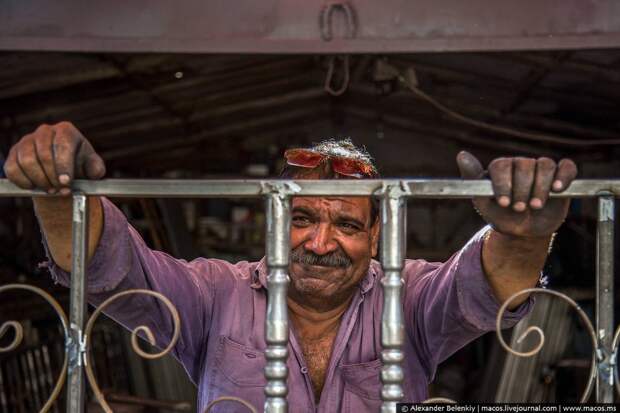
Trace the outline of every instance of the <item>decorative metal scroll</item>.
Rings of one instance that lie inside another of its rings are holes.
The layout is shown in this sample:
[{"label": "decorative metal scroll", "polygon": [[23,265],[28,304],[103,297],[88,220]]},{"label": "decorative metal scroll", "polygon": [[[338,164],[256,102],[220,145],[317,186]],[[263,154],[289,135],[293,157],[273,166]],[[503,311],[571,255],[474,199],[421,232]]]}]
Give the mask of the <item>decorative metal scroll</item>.
[{"label": "decorative metal scroll", "polygon": [[232,402],[240,404],[247,408],[251,413],[257,413],[257,411],[252,404],[243,399],[238,397],[226,396],[222,396],[210,402],[205,409],[203,413],[210,413],[211,409],[216,405],[223,402]]},{"label": "decorative metal scroll", "polygon": [[457,402],[451,399],[442,397],[433,397],[435,398],[430,398],[423,401],[422,403],[425,404],[433,404],[437,403],[446,404],[456,404]]},{"label": "decorative metal scroll", "polygon": [[615,333],[611,347],[613,352],[611,360],[612,360],[612,367],[614,371],[614,379],[617,392],[620,397],[620,387],[618,359],[619,353],[618,355],[619,350],[620,340],[620,324]]},{"label": "decorative metal scroll", "polygon": [[140,289],[134,289],[118,293],[110,297],[100,304],[91,316],[86,325],[85,330],[85,370],[87,379],[99,404],[106,413],[113,413],[96,381],[89,352],[93,326],[96,320],[103,310],[113,302],[122,297],[133,294],[145,294],[156,298],[162,301],[171,313],[174,325],[174,329],[172,337],[167,347],[158,353],[149,353],[145,352],[139,347],[138,340],[138,334],[143,333],[145,338],[151,345],[155,346],[156,342],[153,334],[149,327],[143,325],[135,328],[131,334],[131,343],[135,352],[142,357],[148,359],[155,359],[160,358],[169,353],[175,346],[180,334],[180,318],[177,310],[170,300],[162,294],[150,290]]},{"label": "decorative metal scroll", "polygon": [[[85,330],[85,342],[84,351],[86,375],[97,401],[106,413],[114,413],[106,401],[103,393],[97,383],[94,373],[92,359],[90,355],[91,334],[96,320],[103,311],[113,302],[122,297],[133,294],[146,294],[161,300],[170,312],[173,320],[174,328],[171,340],[167,347],[158,353],[148,353],[141,349],[138,342],[139,333],[142,333],[145,339],[152,345],[156,345],[153,333],[149,327],[143,325],[137,327],[132,331],[131,338],[132,347],[137,354],[146,359],[155,359],[160,358],[172,351],[180,335],[180,316],[171,301],[162,294],[150,290],[137,289],[125,291],[114,295],[103,302],[93,313],[87,323]],[[596,351],[598,347],[598,341],[593,327],[588,317],[578,304],[565,294],[556,291],[539,288],[530,288],[518,292],[509,297],[499,309],[496,320],[496,333],[501,346],[509,353],[519,357],[532,357],[540,352],[545,342],[544,332],[538,326],[531,326],[516,340],[519,344],[531,333],[536,333],[540,341],[532,349],[524,352],[512,349],[506,342],[501,333],[501,323],[504,314],[510,304],[518,297],[524,294],[549,294],[560,298],[566,302],[577,312],[588,332],[594,349],[588,382],[579,402],[586,402],[590,396],[593,389],[596,376]],[[64,334],[68,337],[68,323],[66,314],[60,305],[51,295],[39,288],[23,284],[11,284],[0,287],[0,293],[10,290],[24,290],[32,292],[44,298],[53,308],[60,318]],[[23,338],[23,328],[19,322],[11,320],[4,323],[0,326],[0,339],[13,327],[16,336],[9,345],[0,348],[0,353],[13,351],[20,345]],[[66,378],[68,362],[66,354],[59,377],[49,398],[38,413],[47,413],[60,394]],[[231,402],[240,404],[247,408],[251,413],[258,413],[253,405],[241,398],[228,396],[224,396],[210,402],[203,413],[209,413],[215,405],[224,402]],[[614,372],[616,390],[620,396],[620,388],[617,359],[620,342],[620,325],[614,335],[612,347],[613,352],[612,365]],[[441,397],[425,399],[422,403],[458,403],[454,400]]]},{"label": "decorative metal scroll", "polygon": [[[132,331],[131,341],[134,351],[142,357],[148,359],[154,359],[161,358],[172,350],[178,340],[180,333],[180,318],[178,312],[170,300],[161,294],[150,290],[135,289],[126,291],[113,295],[103,302],[93,313],[87,323],[85,330],[85,341],[83,351],[85,372],[97,401],[106,413],[113,413],[97,383],[93,370],[92,359],[89,352],[93,327],[96,320],[106,307],[119,298],[132,294],[144,294],[152,296],[162,301],[171,313],[173,319],[174,329],[170,343],[165,349],[158,353],[147,353],[140,348],[138,342],[138,334],[142,333],[147,341],[152,345],[156,345],[153,333],[147,326],[139,326]],[[46,292],[39,288],[23,284],[10,284],[0,287],[0,293],[10,290],[18,289],[30,291],[44,298],[53,308],[60,318],[66,340],[68,340],[68,318],[59,303]],[[7,321],[0,326],[0,339],[12,327],[15,332],[15,338],[7,347],[0,347],[0,353],[9,352],[16,349],[20,344],[23,338],[23,327],[16,321]],[[60,394],[67,376],[68,362],[67,355],[65,351],[65,359],[58,379],[50,397],[38,413],[47,413]]]},{"label": "decorative metal scroll", "polygon": [[576,302],[566,295],[556,291],[539,288],[529,288],[518,292],[510,296],[502,305],[498,311],[496,322],[496,332],[499,342],[506,351],[518,357],[531,357],[537,354],[541,350],[544,345],[545,339],[544,332],[537,326],[531,326],[517,339],[517,343],[522,342],[531,332],[535,332],[539,338],[539,342],[532,350],[525,352],[520,352],[513,349],[506,343],[501,333],[501,323],[504,313],[509,305],[518,297],[527,294],[537,293],[548,294],[558,297],[567,302],[577,312],[585,326],[591,338],[593,349],[592,361],[588,383],[581,397],[580,402],[583,403],[587,401],[593,389],[597,371],[596,360],[596,355],[599,348],[598,343],[594,329],[587,315]]},{"label": "decorative metal scroll", "polygon": [[[68,338],[68,318],[61,306],[53,297],[43,290],[37,287],[23,284],[9,284],[4,286],[0,286],[0,293],[10,290],[25,290],[36,294],[45,299],[52,307],[60,319],[64,335],[66,341]],[[9,352],[15,350],[21,343],[23,339],[23,327],[18,321],[9,321],[4,323],[0,327],[0,339],[12,327],[15,332],[15,336],[12,342],[6,347],[0,347],[0,353]],[[47,413],[60,394],[67,376],[68,362],[66,351],[61,371],[51,394],[41,409],[39,413]]]}]

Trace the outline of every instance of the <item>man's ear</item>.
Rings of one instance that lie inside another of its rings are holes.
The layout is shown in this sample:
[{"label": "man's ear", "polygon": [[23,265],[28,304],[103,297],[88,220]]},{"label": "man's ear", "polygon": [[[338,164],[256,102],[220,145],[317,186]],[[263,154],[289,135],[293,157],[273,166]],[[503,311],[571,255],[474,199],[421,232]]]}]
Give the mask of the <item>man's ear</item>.
[{"label": "man's ear", "polygon": [[371,244],[371,255],[373,258],[377,256],[378,250],[379,239],[380,231],[380,221],[379,217],[376,217],[372,226],[370,230]]}]

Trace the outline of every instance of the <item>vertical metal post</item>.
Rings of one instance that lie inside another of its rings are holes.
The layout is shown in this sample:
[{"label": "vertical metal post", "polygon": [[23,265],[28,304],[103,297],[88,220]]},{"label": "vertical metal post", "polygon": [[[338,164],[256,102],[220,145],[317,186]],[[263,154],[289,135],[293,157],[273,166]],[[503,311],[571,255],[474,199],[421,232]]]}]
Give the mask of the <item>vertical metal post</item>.
[{"label": "vertical metal post", "polygon": [[83,366],[83,331],[87,314],[86,291],[86,266],[88,246],[88,203],[85,194],[77,193],[73,195],[72,244],[72,265],[70,299],[70,320],[69,337],[66,344],[68,357],[67,413],[83,413],[85,402],[85,380]]},{"label": "vertical metal post", "polygon": [[265,354],[267,361],[265,369],[265,375],[267,382],[265,389],[266,399],[264,409],[265,413],[286,413],[288,409],[287,398],[288,391],[287,384],[288,370],[287,366],[289,331],[288,322],[287,291],[289,279],[288,272],[290,249],[290,231],[291,215],[290,197],[282,191],[275,190],[267,197],[266,214],[267,229],[266,234],[266,251],[268,271],[268,300],[265,333],[267,346]]},{"label": "vertical metal post", "polygon": [[598,372],[596,380],[596,401],[600,403],[613,403],[614,391],[614,374],[611,362],[612,343],[614,331],[614,282],[613,278],[614,268],[614,197],[610,194],[599,195],[598,204],[597,250],[596,285],[596,329],[599,342],[599,349],[597,349]]},{"label": "vertical metal post", "polygon": [[382,316],[381,341],[383,349],[381,355],[383,365],[381,373],[381,378],[383,385],[381,395],[383,401],[381,409],[381,413],[392,413],[396,411],[396,403],[402,399],[403,395],[402,383],[404,374],[401,364],[404,358],[402,347],[404,340],[404,331],[403,312],[401,300],[402,281],[401,274],[404,263],[406,224],[406,201],[403,190],[398,186],[387,186],[384,191],[381,208],[382,229],[381,258],[384,274],[382,281],[384,296],[384,300]]}]

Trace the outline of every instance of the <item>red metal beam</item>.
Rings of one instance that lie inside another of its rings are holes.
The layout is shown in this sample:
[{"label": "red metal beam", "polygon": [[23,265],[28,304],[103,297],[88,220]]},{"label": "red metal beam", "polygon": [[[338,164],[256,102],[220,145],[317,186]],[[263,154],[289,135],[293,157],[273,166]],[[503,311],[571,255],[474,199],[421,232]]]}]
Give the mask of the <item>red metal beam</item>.
[{"label": "red metal beam", "polygon": [[[280,53],[381,53],[414,52],[567,49],[620,47],[620,3],[616,0],[503,0],[349,0],[346,7],[335,7],[332,14],[333,36],[331,41],[323,40],[319,23],[325,6],[320,2],[293,0],[239,0],[235,1],[189,0],[174,2],[163,0],[110,1],[86,2],[75,0],[56,1],[24,0],[6,0],[0,12],[0,50],[39,50],[105,52]],[[346,27],[346,10],[351,12],[354,27]]]}]

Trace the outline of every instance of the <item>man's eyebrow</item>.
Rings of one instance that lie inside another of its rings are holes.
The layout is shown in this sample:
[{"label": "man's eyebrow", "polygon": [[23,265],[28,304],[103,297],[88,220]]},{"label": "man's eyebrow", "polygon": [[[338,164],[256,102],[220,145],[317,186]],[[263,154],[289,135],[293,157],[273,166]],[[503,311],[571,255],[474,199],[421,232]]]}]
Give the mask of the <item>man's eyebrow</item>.
[{"label": "man's eyebrow", "polygon": [[363,228],[366,228],[366,223],[352,215],[349,215],[345,213],[339,212],[341,213],[336,214],[335,217],[337,221],[344,221],[353,223]]},{"label": "man's eyebrow", "polygon": [[[362,228],[366,228],[366,223],[354,216],[343,212],[339,212],[334,215],[335,221],[345,222],[344,221],[352,223],[357,225]],[[301,213],[313,217],[317,217],[315,211],[310,208],[303,206],[297,206],[292,209],[292,213]]]},{"label": "man's eyebrow", "polygon": [[316,215],[312,209],[302,206],[297,206],[292,209],[292,213],[302,213],[310,216],[314,216]]}]

